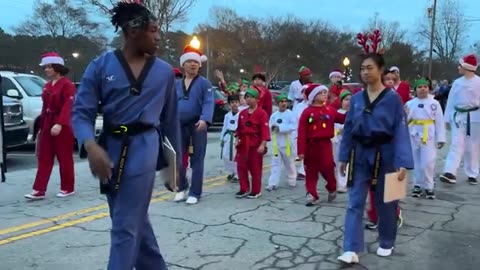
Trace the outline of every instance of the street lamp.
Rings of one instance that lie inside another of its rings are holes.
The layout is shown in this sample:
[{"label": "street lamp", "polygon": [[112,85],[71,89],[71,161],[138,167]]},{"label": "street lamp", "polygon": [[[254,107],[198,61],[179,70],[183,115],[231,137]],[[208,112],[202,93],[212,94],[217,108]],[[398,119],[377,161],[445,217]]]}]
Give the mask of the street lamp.
[{"label": "street lamp", "polygon": [[201,44],[197,37],[195,36],[193,36],[193,37],[189,44],[190,46],[196,49],[199,49]]},{"label": "street lamp", "polygon": [[296,56],[297,59],[300,59],[301,57],[298,53]]},{"label": "street lamp", "polygon": [[240,69],[240,73],[244,74],[243,73],[246,71],[244,69]]},{"label": "street lamp", "polygon": [[344,76],[343,81],[346,82],[350,81],[351,77],[351,69],[349,68],[350,62],[349,58],[347,57],[346,56],[343,60],[344,72]]},{"label": "street lamp", "polygon": [[79,53],[75,52],[73,53],[72,54],[72,55],[75,59],[79,57]]}]

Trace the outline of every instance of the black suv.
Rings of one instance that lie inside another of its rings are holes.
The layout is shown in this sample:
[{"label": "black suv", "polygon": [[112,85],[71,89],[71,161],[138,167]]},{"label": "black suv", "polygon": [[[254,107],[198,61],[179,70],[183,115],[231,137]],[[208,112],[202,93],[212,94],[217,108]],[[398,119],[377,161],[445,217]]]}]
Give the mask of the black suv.
[{"label": "black suv", "polygon": [[[23,145],[27,142],[27,138],[29,133],[29,128],[23,119],[23,108],[21,103],[15,99],[10,98],[2,95],[3,101],[3,116],[5,132],[4,135],[4,145],[6,149],[11,148],[17,146]],[[4,160],[6,160],[6,153],[4,153]]]}]

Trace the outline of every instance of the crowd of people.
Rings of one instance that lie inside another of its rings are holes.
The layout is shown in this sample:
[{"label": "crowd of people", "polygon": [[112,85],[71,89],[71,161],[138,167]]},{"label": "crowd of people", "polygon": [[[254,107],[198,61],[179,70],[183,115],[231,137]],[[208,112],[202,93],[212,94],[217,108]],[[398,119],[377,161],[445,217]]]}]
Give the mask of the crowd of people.
[{"label": "crowd of people", "polygon": [[[364,208],[369,197],[369,205],[367,229],[379,229],[378,256],[386,257],[392,255],[398,230],[403,222],[398,200],[384,203],[385,174],[396,172],[398,181],[404,181],[408,170],[414,170],[412,196],[435,199],[434,170],[437,150],[446,144],[446,130],[451,130],[451,142],[441,181],[455,184],[458,167],[463,156],[468,183],[476,184],[479,171],[480,131],[480,77],[476,76],[477,60],[474,55],[464,56],[459,63],[460,78],[454,81],[443,113],[442,104],[433,97],[430,80],[420,78],[412,85],[416,96],[411,98],[409,84],[400,80],[398,67],[386,68],[382,49],[378,47],[381,34],[378,30],[367,36],[359,35],[358,42],[364,50],[360,71],[363,88],[353,92],[342,85],[343,72],[334,69],[329,75],[330,84],[325,85],[312,82],[312,71],[304,65],[298,69],[298,79],[291,83],[289,92],[275,97],[279,109],[273,113],[272,98],[263,73],[254,74],[251,81],[227,83],[221,71],[216,72],[222,90],[227,93],[231,111],[226,114],[219,140],[222,148],[221,158],[228,173],[227,180],[240,185],[236,198],[260,198],[263,190],[274,192],[281,184],[281,172],[285,168],[288,187],[295,188],[300,180],[305,182],[305,205],[310,208],[321,202],[317,189],[319,174],[323,177],[328,195],[327,203],[335,200],[338,193],[348,192],[344,236],[344,252],[337,260],[347,263],[359,263],[358,253],[365,250],[363,226]],[[116,29],[121,28],[125,38],[124,48],[104,53],[89,64],[77,90],[66,77],[68,69],[60,55],[53,53],[44,54],[40,63],[49,79],[42,93],[43,104],[37,150],[38,170],[32,192],[24,196],[31,200],[44,199],[55,155],[60,161],[61,186],[57,198],[74,195],[73,147],[75,138],[84,151],[93,175],[99,179],[101,192],[107,196],[112,222],[110,257],[107,269],[167,269],[147,214],[156,172],[168,166],[161,144],[167,137],[177,154],[178,182],[167,187],[176,192],[173,201],[196,205],[201,200],[207,142],[207,129],[213,120],[214,94],[211,83],[198,72],[207,58],[197,49],[187,45],[180,58],[181,69],[175,69],[155,56],[159,41],[157,20],[148,9],[136,2],[119,2],[112,11],[112,22]],[[105,123],[100,138],[95,139],[94,124],[100,103]],[[264,155],[271,155],[272,167],[266,185],[261,184]],[[187,178],[187,166],[192,169],[191,178]]]}]

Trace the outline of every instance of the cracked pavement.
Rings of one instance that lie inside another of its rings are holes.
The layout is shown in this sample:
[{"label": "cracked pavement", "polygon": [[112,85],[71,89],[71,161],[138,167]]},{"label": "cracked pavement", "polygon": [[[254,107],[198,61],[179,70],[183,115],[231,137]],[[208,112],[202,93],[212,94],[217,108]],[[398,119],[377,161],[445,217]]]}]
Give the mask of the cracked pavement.
[{"label": "cracked pavement", "polygon": [[[171,202],[172,194],[158,195],[169,199],[159,199],[150,206],[150,216],[162,253],[172,270],[189,269],[215,270],[326,269],[384,269],[399,270],[406,269],[463,270],[478,269],[480,258],[477,254],[480,249],[480,187],[467,185],[460,168],[458,185],[448,185],[437,181],[437,200],[407,198],[401,202],[405,224],[399,231],[393,256],[386,258],[378,258],[375,253],[377,246],[377,231],[365,231],[366,253],[361,254],[360,264],[351,266],[339,264],[336,259],[342,251],[345,208],[348,195],[340,194],[335,202],[327,203],[323,183],[319,184],[322,202],[316,207],[304,207],[304,182],[298,182],[297,188],[289,188],[284,178],[278,191],[264,192],[260,199],[235,199],[234,194],[238,189],[238,184],[232,184],[218,178],[207,184],[203,198],[199,204],[192,206]],[[105,269],[109,248],[110,219],[103,217],[65,227],[51,232],[0,245],[0,269],[45,269],[53,270],[69,268],[79,270],[95,270]],[[0,230],[25,223],[44,222],[36,227],[0,235],[0,244],[3,239],[56,225],[65,225],[79,218],[101,215],[107,209],[100,207],[89,212],[57,220],[54,216],[103,204],[105,200],[98,192],[96,182],[90,177],[85,163],[77,163],[77,195],[62,200],[53,197],[59,181],[55,174],[46,201],[26,203],[21,196],[28,191],[34,174],[30,172],[16,172],[16,177],[9,176],[9,183],[0,185]],[[208,144],[206,178],[223,175],[222,163],[218,159],[219,148],[217,144]],[[441,172],[446,149],[439,152],[437,172]],[[269,173],[264,173],[264,183],[268,178]],[[159,191],[161,184],[157,183]]]}]

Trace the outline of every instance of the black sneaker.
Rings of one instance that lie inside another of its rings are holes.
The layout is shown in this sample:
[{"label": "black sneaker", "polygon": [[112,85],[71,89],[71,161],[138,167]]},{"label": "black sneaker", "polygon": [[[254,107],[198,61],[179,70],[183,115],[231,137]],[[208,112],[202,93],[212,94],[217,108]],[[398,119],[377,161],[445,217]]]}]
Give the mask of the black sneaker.
[{"label": "black sneaker", "polygon": [[253,192],[247,195],[249,196],[246,196],[250,199],[255,199],[260,197],[261,195],[261,193],[253,193]]},{"label": "black sneaker", "polygon": [[433,190],[427,190],[425,191],[426,195],[426,198],[431,200],[435,199],[435,194]]},{"label": "black sneaker", "polygon": [[231,181],[233,177],[233,174],[231,174],[227,176],[227,181]]},{"label": "black sneaker", "polygon": [[422,191],[420,186],[414,186],[414,188],[412,192],[411,196],[417,198],[421,197]]},{"label": "black sneaker", "polygon": [[376,230],[378,228],[378,224],[370,221],[365,225],[365,229],[372,230]]},{"label": "black sneaker", "polygon": [[243,198],[249,195],[249,193],[245,191],[240,191],[235,194],[236,198]]},{"label": "black sneaker", "polygon": [[297,174],[297,176],[296,180],[299,181],[304,181],[305,179],[305,175],[301,174]]},{"label": "black sneaker", "polygon": [[235,176],[233,176],[230,181],[233,183],[238,183],[239,181],[237,177]]},{"label": "black sneaker", "polygon": [[456,184],[456,179],[455,175],[454,175],[450,173],[444,173],[444,174],[440,176],[440,180],[443,182],[452,184]]},{"label": "black sneaker", "polygon": [[472,185],[477,185],[478,183],[477,179],[472,177],[469,177],[468,179],[468,183]]}]

